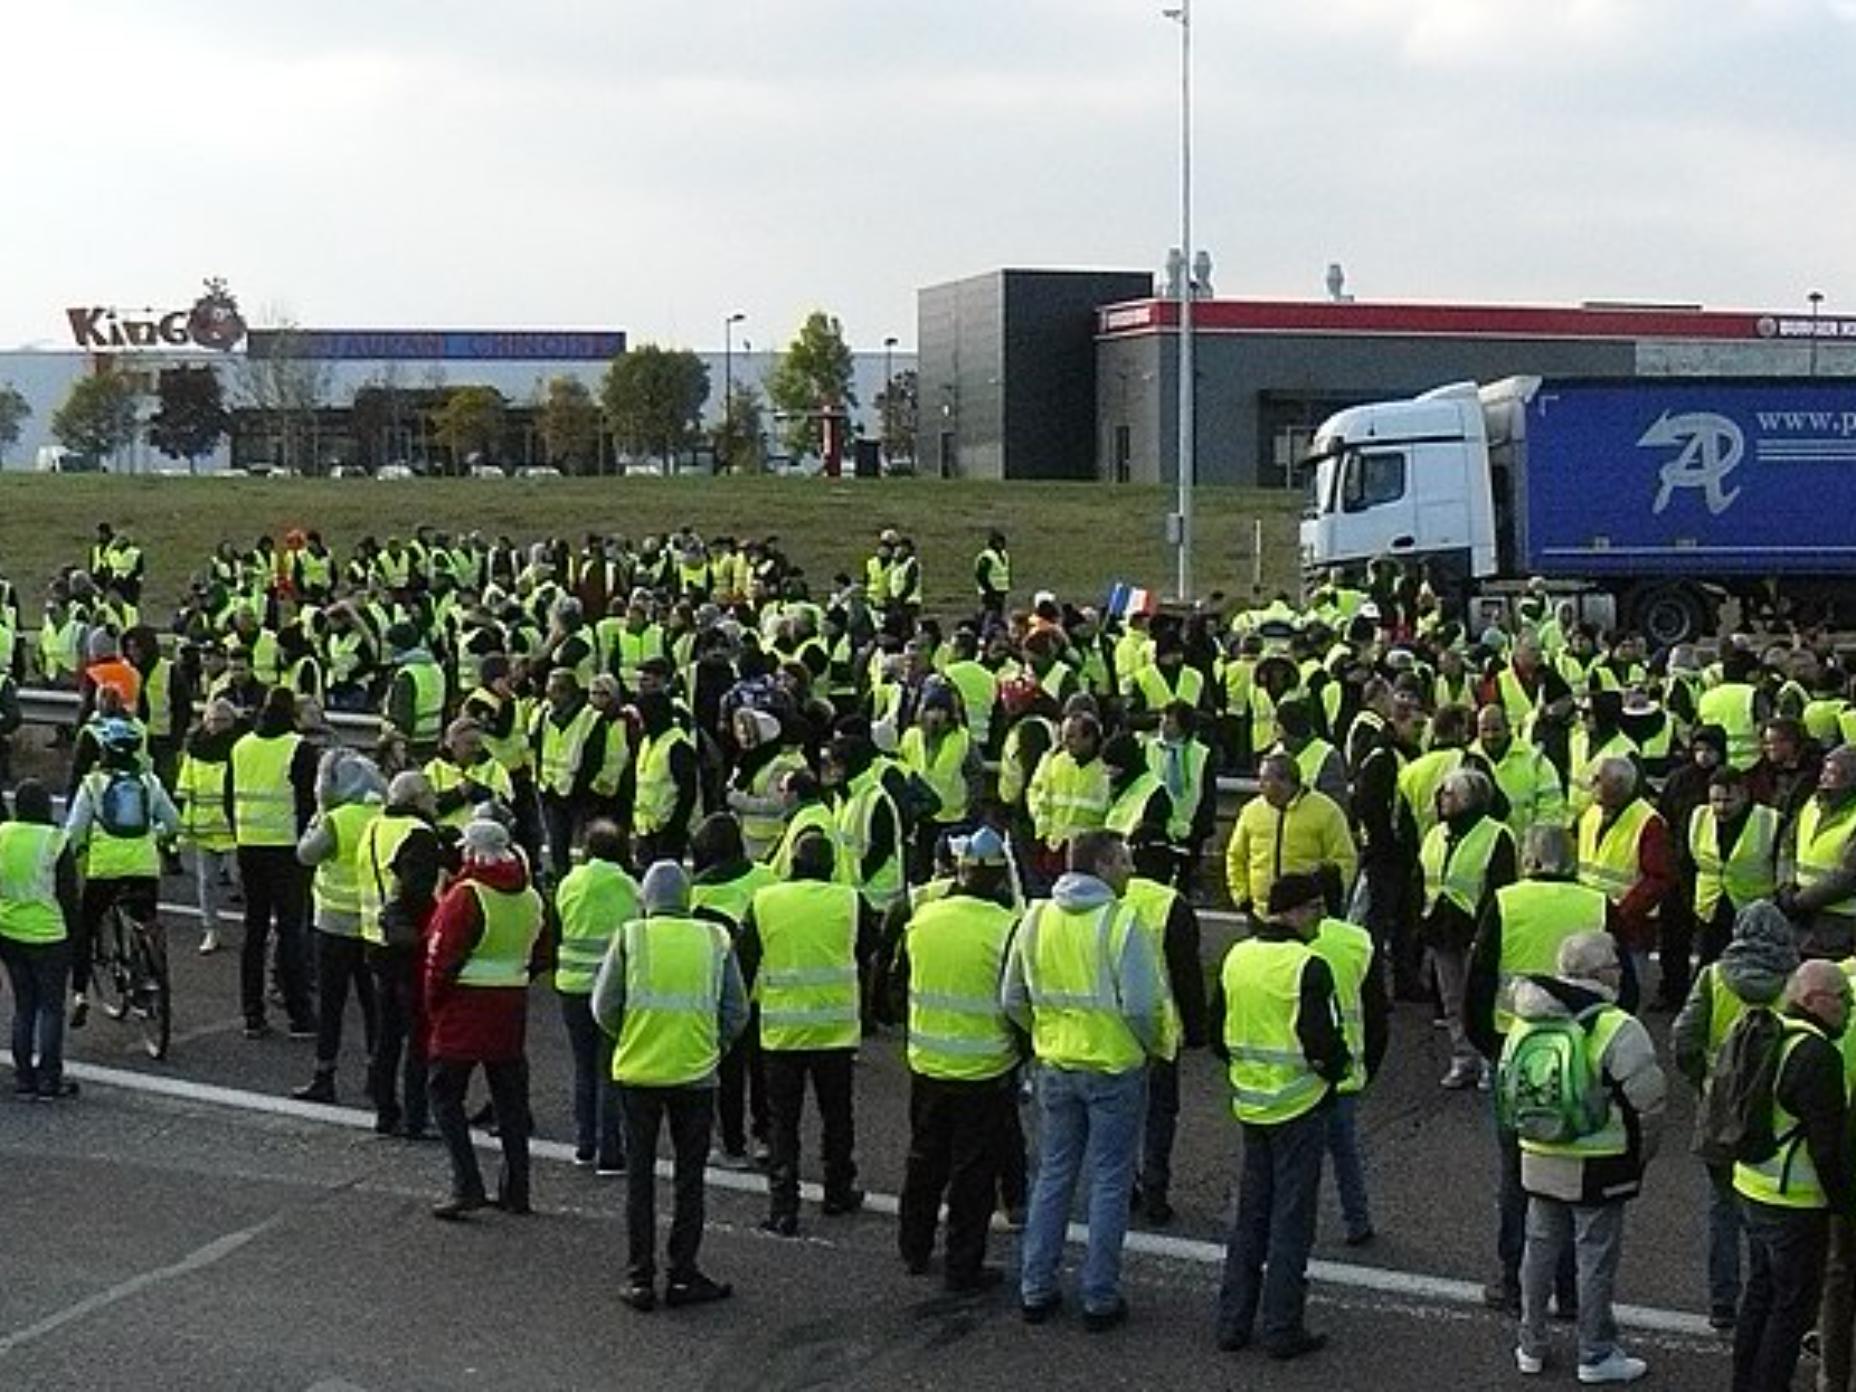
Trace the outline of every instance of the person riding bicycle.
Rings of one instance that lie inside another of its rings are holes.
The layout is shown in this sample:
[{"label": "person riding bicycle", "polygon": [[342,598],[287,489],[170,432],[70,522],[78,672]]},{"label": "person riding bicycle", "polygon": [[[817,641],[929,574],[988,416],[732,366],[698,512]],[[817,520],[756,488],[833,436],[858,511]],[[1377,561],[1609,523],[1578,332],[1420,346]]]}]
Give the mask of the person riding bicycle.
[{"label": "person riding bicycle", "polygon": [[157,778],[145,768],[142,732],[128,720],[111,719],[93,727],[99,759],[77,786],[70,805],[65,830],[68,843],[80,858],[84,879],[73,958],[73,1006],[70,1027],[82,1028],[88,1013],[88,991],[96,931],[114,904],[121,902],[138,921],[151,924],[155,919],[160,875],[160,840],[173,838],[180,829],[179,812]]}]

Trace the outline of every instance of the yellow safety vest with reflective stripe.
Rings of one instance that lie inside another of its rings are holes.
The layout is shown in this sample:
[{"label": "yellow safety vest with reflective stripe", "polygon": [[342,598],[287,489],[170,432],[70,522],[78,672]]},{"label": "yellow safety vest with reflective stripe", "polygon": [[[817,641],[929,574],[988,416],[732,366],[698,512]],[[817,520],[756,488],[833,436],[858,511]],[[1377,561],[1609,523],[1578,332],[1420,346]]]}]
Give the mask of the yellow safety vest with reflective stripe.
[{"label": "yellow safety vest with reflective stripe", "polygon": [[999,798],[1009,806],[1020,806],[1024,800],[1030,779],[1025,770],[1019,753],[1022,731],[1030,724],[1042,725],[1048,736],[1046,752],[1057,748],[1058,734],[1056,723],[1044,716],[1030,715],[1016,722],[1008,729],[1003,743],[998,781]]},{"label": "yellow safety vest with reflective stripe", "polygon": [[[883,911],[906,894],[901,843],[903,832],[900,816],[877,771],[873,766],[853,781],[837,808],[838,856],[846,861],[848,881],[857,885],[875,910]],[[866,877],[863,864],[872,846],[874,821],[880,807],[889,807],[896,841],[887,860]]]},{"label": "yellow safety vest with reflective stripe", "polygon": [[1601,890],[1568,881],[1530,879],[1500,888],[1495,892],[1502,932],[1498,969],[1499,986],[1493,1018],[1498,1032],[1507,1033],[1514,1024],[1511,996],[1515,980],[1526,975],[1555,973],[1560,945],[1568,938],[1583,932],[1603,932],[1606,926],[1608,901]]},{"label": "yellow safety vest with reflective stripe", "polygon": [[456,985],[474,988],[524,988],[528,985],[530,956],[543,928],[544,912],[541,896],[528,884],[518,891],[500,891],[473,880],[467,886],[477,899],[484,923],[480,937],[456,975]]},{"label": "yellow safety vest with reflective stripe", "polygon": [[1183,665],[1176,669],[1175,680],[1170,684],[1158,665],[1151,664],[1142,667],[1134,674],[1133,689],[1142,696],[1145,712],[1158,715],[1177,699],[1195,707],[1199,705],[1204,689],[1204,676],[1198,669],[1189,665]]},{"label": "yellow safety vest with reflective stripe", "polygon": [[225,782],[229,767],[226,761],[203,761],[183,752],[176,774],[175,795],[180,804],[181,822],[180,837],[183,843],[214,851],[233,849],[235,841],[224,803]]},{"label": "yellow safety vest with reflective stripe", "polygon": [[[1011,584],[1011,573],[1009,553],[1003,549],[988,547],[979,552],[978,569],[987,586],[993,592],[1002,594],[1009,591]],[[979,592],[983,598],[988,591],[982,587]]]},{"label": "yellow safety vest with reflective stripe", "polygon": [[553,986],[561,994],[590,995],[614,933],[639,913],[639,886],[619,863],[593,858],[572,869],[555,891],[560,932]]},{"label": "yellow safety vest with reflective stripe", "polygon": [[994,707],[997,702],[998,678],[977,660],[967,659],[949,663],[944,674],[960,693],[964,713],[974,743],[984,749],[988,744]]},{"label": "yellow safety vest with reflective stripe", "polygon": [[907,1060],[912,1072],[935,1079],[974,1082],[997,1078],[1010,1071],[1018,1061],[1017,1047],[999,998],[1003,967],[1017,916],[1011,909],[969,895],[954,894],[917,906],[905,930],[909,964]]},{"label": "yellow safety vest with reflective stripe", "polygon": [[1744,682],[1724,682],[1703,692],[1697,706],[1697,723],[1717,725],[1725,732],[1727,745],[1726,762],[1729,767],[1741,771],[1751,768],[1758,760],[1760,751],[1759,731],[1755,715],[1756,687]]},{"label": "yellow safety vest with reflective stripe", "polygon": [[[482,743],[486,752],[510,774],[528,768],[532,760],[532,748],[521,702],[514,697],[506,699],[516,702],[516,709],[509,733],[501,739],[490,734],[486,723],[480,722],[483,726]],[[487,688],[478,688],[472,695],[472,700],[489,705],[500,713],[506,698]]]},{"label": "yellow safety vest with reflective stripe", "polygon": [[[160,862],[153,811],[156,783],[152,774],[121,774],[98,768],[85,776],[83,786],[90,799],[93,815],[83,843],[85,876],[87,880],[111,880],[160,876]],[[149,826],[142,834],[134,836],[114,836],[104,826],[101,819],[102,801],[109,784],[124,776],[142,781],[142,794],[149,810]]]},{"label": "yellow safety vest with reflective stripe", "polygon": [[1578,824],[1579,881],[1583,884],[1602,891],[1613,904],[1623,902],[1641,877],[1638,854],[1639,840],[1644,826],[1660,815],[1645,801],[1639,797],[1622,811],[1610,825],[1601,829],[1606,811],[1596,803],[1586,809]]},{"label": "yellow safety vest with reflective stripe", "polygon": [[1038,839],[1051,847],[1064,846],[1078,832],[1103,828],[1111,799],[1109,773],[1100,756],[1081,765],[1060,745],[1045,754],[1033,776],[1027,799]]},{"label": "yellow safety vest with reflective stripe", "polygon": [[[1311,737],[1300,749],[1291,755],[1300,773],[1302,786],[1312,788],[1316,787],[1329,755],[1337,752],[1332,744],[1318,737]],[[1288,752],[1279,744],[1275,747],[1278,752]]]},{"label": "yellow safety vest with reflective stripe", "polygon": [[317,910],[359,917],[362,912],[360,881],[360,858],[366,829],[380,814],[380,804],[371,802],[345,804],[323,813],[321,819],[335,844],[332,854],[316,866],[312,884],[313,899]]},{"label": "yellow safety vest with reflective stripe", "polygon": [[[422,771],[437,796],[461,787],[468,781],[487,788],[507,806],[514,806],[513,786],[506,770],[493,758],[486,758],[466,770],[448,758],[436,757],[425,764]],[[439,825],[463,827],[472,819],[476,804],[465,802],[439,817]]]},{"label": "yellow safety vest with reflective stripe", "polygon": [[297,840],[296,795],[290,772],[302,737],[294,732],[273,736],[247,733],[232,746],[230,762],[234,793],[235,839],[238,846],[267,847],[294,847]]},{"label": "yellow safety vest with reflective stripe", "polygon": [[762,954],[753,989],[760,1008],[760,1039],[763,1050],[854,1049],[861,1035],[860,988],[856,949],[861,907],[857,891],[848,885],[809,880],[787,882],[762,888],[754,896],[752,914]]},{"label": "yellow safety vest with reflective stripe", "polygon": [[1772,1156],[1759,1164],[1736,1163],[1733,1168],[1733,1187],[1737,1194],[1754,1201],[1785,1209],[1823,1209],[1830,1205],[1798,1119],[1790,1114],[1777,1099],[1777,1086],[1793,1051],[1808,1034],[1828,1038],[1814,1023],[1789,1015],[1780,1016],[1782,1039],[1771,1107],[1771,1133],[1778,1146]]},{"label": "yellow safety vest with reflective stripe", "polygon": [[1144,770],[1116,797],[1109,807],[1104,824],[1106,829],[1118,833],[1125,838],[1132,837],[1142,824],[1143,816],[1152,797],[1163,790],[1159,779],[1150,772]]},{"label": "yellow safety vest with reflective stripe", "polygon": [[629,919],[618,928],[624,960],[625,1007],[620,1032],[612,1057],[611,1071],[613,1079],[628,1086],[661,1088],[686,1087],[703,1081],[717,1070],[721,1054],[719,1014],[730,942],[727,931],[714,923],[689,917],[665,915]]},{"label": "yellow safety vest with reflective stripe", "polygon": [[644,736],[639,749],[634,818],[634,829],[644,836],[669,829],[678,799],[678,788],[672,773],[671,752],[678,747],[693,747],[690,735],[681,727],[673,724],[661,734]]},{"label": "yellow safety vest with reflective stripe", "polygon": [[[744,811],[739,814],[744,849],[749,859],[760,860],[767,858],[781,844],[786,820],[782,811]],[[748,795],[756,799],[771,799],[786,774],[807,768],[803,753],[796,749],[782,748],[751,776],[747,790]]]},{"label": "yellow safety vest with reflective stripe", "polygon": [[1112,900],[1090,909],[1072,910],[1044,899],[1029,907],[1012,950],[1018,955],[1032,1008],[1034,1052],[1040,1061],[1063,1069],[1120,1074],[1145,1066],[1146,1052],[1121,1012],[1115,972],[1131,933],[1143,931],[1131,907]]},{"label": "yellow safety vest with reflective stripe", "polygon": [[[1809,888],[1838,871],[1851,836],[1856,833],[1856,799],[1847,800],[1827,818],[1824,813],[1824,805],[1819,796],[1813,796],[1798,814],[1795,851],[1795,875],[1800,888]],[[1820,907],[1821,912],[1850,916],[1856,914],[1856,895]]]},{"label": "yellow safety vest with reflective stripe", "polygon": [[1800,717],[1806,734],[1826,749],[1844,741],[1842,730],[1842,718],[1849,708],[1847,702],[1840,698],[1816,698],[1806,702]]},{"label": "yellow safety vest with reflective stripe", "polygon": [[[1174,887],[1143,876],[1131,876],[1124,888],[1121,901],[1134,912],[1137,922],[1152,942],[1157,960],[1164,965],[1166,928],[1174,906],[1181,896]],[[1168,982],[1158,1057],[1170,1061],[1176,1059],[1183,1035],[1183,1025]]]},{"label": "yellow safety vest with reflective stripe", "polygon": [[431,745],[437,743],[443,732],[446,697],[446,684],[443,671],[435,662],[422,661],[404,664],[399,670],[411,679],[414,696],[411,728],[402,732],[414,745]]},{"label": "yellow safety vest with reflective stripe", "polygon": [[726,918],[731,931],[739,932],[751,908],[754,895],[761,889],[779,882],[779,877],[766,865],[749,860],[747,869],[733,880],[692,883],[690,901],[692,910],[706,910]]},{"label": "yellow safety vest with reflective stripe", "polygon": [[[1619,1102],[1614,1092],[1609,1099],[1605,1122],[1595,1131],[1565,1142],[1551,1143],[1522,1138],[1520,1144],[1523,1151],[1530,1154],[1590,1159],[1625,1155],[1629,1149],[1629,1135]],[[1590,1072],[1589,1091],[1611,1093],[1605,1082],[1603,1069],[1604,1057],[1617,1032],[1632,1017],[1617,1006],[1607,1004],[1597,1008],[1596,1018],[1586,1027],[1585,1056]],[[1504,1058],[1524,1039],[1529,1022],[1523,1018],[1509,1034],[1504,1050]]]},{"label": "yellow safety vest with reflective stripe", "polygon": [[[57,865],[67,843],[61,829],[49,824],[9,821],[0,824],[0,939],[31,945],[56,943],[67,939],[67,927],[57,891]],[[52,1009],[60,1008],[55,1000]]]},{"label": "yellow safety vest with reflective stripe", "polygon": [[1720,1048],[1733,1024],[1751,1007],[1730,986],[1716,961],[1702,966],[1697,984],[1704,982],[1709,1001],[1709,1027],[1707,1039],[1708,1068],[1710,1073]]},{"label": "yellow safety vest with reflective stripe", "polygon": [[1497,694],[1511,725],[1518,735],[1529,728],[1536,709],[1535,700],[1511,668],[1502,668],[1496,679]]},{"label": "yellow safety vest with reflective stripe", "polygon": [[1507,822],[1519,842],[1533,825],[1562,825],[1566,814],[1564,794],[1557,771],[1541,749],[1514,739],[1499,761],[1493,759],[1479,743],[1471,748],[1489,764],[1496,784],[1506,799],[1509,807]]},{"label": "yellow safety vest with reflective stripe", "polygon": [[1209,747],[1195,738],[1178,745],[1170,745],[1159,737],[1146,741],[1146,753],[1149,769],[1167,790],[1171,801],[1168,835],[1176,842],[1184,842],[1190,838],[1196,816],[1202,803],[1209,764]]},{"label": "yellow safety vest with reflective stripe", "polygon": [[1485,814],[1460,838],[1452,843],[1446,824],[1438,824],[1425,836],[1419,859],[1423,875],[1425,913],[1434,910],[1440,898],[1445,898],[1471,918],[1476,915],[1487,881],[1491,859],[1503,839],[1513,840],[1505,824]]},{"label": "yellow safety vest with reflective stripe", "polygon": [[1444,779],[1462,766],[1465,754],[1459,747],[1426,752],[1402,767],[1398,775],[1398,791],[1411,811],[1420,839],[1426,837],[1439,823],[1436,797]]},{"label": "yellow safety vest with reflective stripe", "polygon": [[1316,955],[1308,943],[1250,938],[1236,943],[1226,955],[1221,974],[1227,1012],[1223,1024],[1234,1115],[1242,1122],[1257,1125],[1281,1124],[1305,1114],[1323,1101],[1330,1085],[1309,1064],[1297,1033],[1303,972]]},{"label": "yellow safety vest with reflective stripe", "polygon": [[1588,732],[1581,727],[1574,729],[1569,738],[1568,773],[1568,804],[1574,817],[1578,818],[1592,805],[1596,794],[1594,781],[1597,767],[1601,760],[1639,755],[1641,751],[1636,742],[1622,732],[1615,733],[1596,749],[1592,749]]},{"label": "yellow safety vest with reflective stripe", "polygon": [[944,825],[966,820],[969,798],[966,766],[972,739],[965,727],[949,726],[943,730],[938,744],[930,748],[925,733],[920,726],[911,726],[902,736],[899,751],[901,762],[924,781],[940,800],[940,806],[931,820]]},{"label": "yellow safety vest with reflective stripe", "polygon": [[147,731],[150,739],[169,738],[174,732],[173,715],[171,695],[172,661],[159,656],[144,679],[140,695],[143,708],[147,713]]},{"label": "yellow safety vest with reflective stripe", "polygon": [[399,895],[399,883],[391,866],[401,845],[413,832],[428,824],[415,815],[384,810],[363,828],[357,862],[362,938],[379,946],[387,941],[380,921],[384,906]]},{"label": "yellow safety vest with reflective stripe", "polygon": [[1344,920],[1325,918],[1310,948],[1327,963],[1333,976],[1336,1005],[1350,1057],[1349,1073],[1337,1086],[1337,1092],[1346,1095],[1362,1093],[1368,1081],[1364,1033],[1363,990],[1374,960],[1375,946],[1370,931]]},{"label": "yellow safety vest with reflective stripe", "polygon": [[791,879],[794,848],[802,837],[812,833],[823,836],[834,850],[834,880],[839,883],[851,884],[855,882],[856,873],[838,829],[838,820],[833,810],[822,802],[811,802],[796,808],[789,817],[779,843],[768,862],[775,875],[782,880]]},{"label": "yellow safety vest with reflective stripe", "polygon": [[540,716],[541,738],[539,784],[540,790],[565,798],[571,794],[578,777],[587,741],[600,718],[599,713],[589,704],[583,704],[565,726],[560,726],[544,708]]},{"label": "yellow safety vest with reflective stripe", "polygon": [[1774,808],[1757,804],[1752,805],[1727,857],[1723,859],[1719,847],[1719,823],[1710,804],[1703,803],[1692,812],[1689,828],[1689,848],[1696,870],[1693,902],[1696,915],[1703,924],[1711,921],[1724,894],[1736,911],[1755,901],[1770,898],[1776,890],[1776,854],[1782,819]]}]

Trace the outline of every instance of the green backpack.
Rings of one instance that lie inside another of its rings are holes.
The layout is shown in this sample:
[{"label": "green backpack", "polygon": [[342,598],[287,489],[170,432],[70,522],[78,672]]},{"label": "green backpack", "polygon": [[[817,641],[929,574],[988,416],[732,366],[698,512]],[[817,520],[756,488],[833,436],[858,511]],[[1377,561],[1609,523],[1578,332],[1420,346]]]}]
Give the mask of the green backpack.
[{"label": "green backpack", "polygon": [[1578,1017],[1518,1021],[1509,1033],[1498,1069],[1496,1089],[1497,1114],[1500,1125],[1517,1133],[1522,1140],[1551,1145],[1565,1145],[1601,1130],[1608,1118],[1612,1099],[1600,1083],[1590,1057],[1590,1032],[1603,1006],[1590,1007]]}]

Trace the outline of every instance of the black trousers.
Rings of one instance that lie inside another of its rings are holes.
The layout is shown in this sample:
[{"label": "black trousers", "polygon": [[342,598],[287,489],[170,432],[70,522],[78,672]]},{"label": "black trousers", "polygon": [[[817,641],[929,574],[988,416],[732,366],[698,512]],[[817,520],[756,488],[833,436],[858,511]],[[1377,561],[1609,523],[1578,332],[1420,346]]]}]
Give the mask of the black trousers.
[{"label": "black trousers", "polygon": [[71,939],[71,986],[75,993],[82,994],[88,992],[95,953],[96,934],[110,908],[120,899],[139,918],[153,923],[157,912],[159,880],[153,877],[128,877],[116,879],[85,880],[81,894],[78,921]]},{"label": "black trousers", "polygon": [[1663,905],[1658,916],[1658,959],[1660,967],[1659,999],[1662,1004],[1678,1010],[1686,999],[1692,976],[1691,958],[1698,927],[1691,902],[1685,894],[1672,895]]},{"label": "black trousers", "polygon": [[905,1263],[925,1263],[932,1254],[939,1211],[945,1194],[948,1212],[945,1246],[945,1274],[950,1281],[974,1275],[984,1261],[995,1192],[1009,1137],[1008,1115],[1016,1112],[1015,1080],[1011,1072],[997,1079],[973,1082],[941,1080],[910,1073],[910,1141],[899,1207],[898,1245]]},{"label": "black trousers", "polygon": [[764,1061],[758,1037],[758,1007],[752,1007],[748,1026],[724,1054],[719,1068],[716,1101],[723,1150],[735,1156],[745,1152],[749,1135],[765,1143],[770,1134],[770,1117]]},{"label": "black trousers", "polygon": [[857,1173],[854,1158],[853,1083],[854,1050],[848,1049],[818,1050],[763,1050],[771,1121],[769,1180],[770,1210],[773,1217],[797,1216],[799,1202],[800,1123],[808,1077],[822,1122],[823,1186],[827,1200],[843,1197],[852,1190]]},{"label": "black trousers", "polygon": [[541,809],[546,832],[549,875],[557,885],[572,869],[572,850],[583,819],[579,808],[571,801],[550,793],[541,795]]},{"label": "black trousers", "polygon": [[[528,1066],[525,1059],[481,1062],[488,1083],[502,1150],[502,1163],[497,1190],[498,1203],[526,1207],[530,1201],[529,1106]],[[465,1098],[472,1073],[479,1064],[471,1061],[441,1060],[430,1064],[429,1090],[432,1115],[448,1151],[452,1174],[451,1196],[462,1199],[482,1199],[486,1193],[465,1113]]]},{"label": "black trousers", "polygon": [[367,967],[364,940],[316,931],[317,1026],[316,1071],[333,1073],[339,1059],[346,1005],[351,988],[361,1012],[370,1070],[376,1044],[378,1020],[374,979]]},{"label": "black trousers", "polygon": [[695,1275],[705,1213],[704,1175],[714,1110],[713,1089],[701,1087],[663,1088],[625,1086],[623,1092],[627,1157],[628,1278],[635,1284],[649,1284],[655,1277],[655,1161],[659,1132],[667,1120],[673,1152],[674,1206],[667,1251],[667,1274],[672,1283]]},{"label": "black trousers", "polygon": [[532,770],[523,769],[509,775],[513,796],[514,838],[528,856],[530,866],[542,866],[544,837],[540,806]]},{"label": "black trousers", "polygon": [[1024,1209],[1028,1206],[1029,1186],[1027,1151],[1022,1122],[1021,1107],[1023,1081],[1019,1071],[1015,1070],[1009,1092],[1010,1102],[1004,1121],[1006,1133],[1000,1160],[998,1192],[1000,1206],[1005,1210]]},{"label": "black trousers", "polygon": [[[369,1093],[376,1110],[377,1130],[394,1130],[403,1125],[408,1134],[424,1133],[430,1121],[426,1062],[420,1038],[422,1014],[419,991],[419,960],[416,948],[372,946],[366,953],[368,968],[373,978],[377,1012],[377,1027],[369,1078]],[[403,1110],[400,1096],[403,1077]]]},{"label": "black trousers", "polygon": [[1733,1392],[1786,1392],[1791,1386],[1803,1336],[1817,1318],[1829,1243],[1830,1219],[1827,1209],[1786,1209],[1739,1198],[1750,1261],[1748,1278],[1737,1318],[1733,1354]]},{"label": "black trousers", "polygon": [[248,1025],[262,1025],[265,1020],[265,970],[267,949],[272,933],[276,935],[279,983],[292,1028],[313,1029],[309,996],[304,917],[306,879],[292,847],[238,846],[237,858],[244,897],[244,934],[240,964],[242,1009]]}]

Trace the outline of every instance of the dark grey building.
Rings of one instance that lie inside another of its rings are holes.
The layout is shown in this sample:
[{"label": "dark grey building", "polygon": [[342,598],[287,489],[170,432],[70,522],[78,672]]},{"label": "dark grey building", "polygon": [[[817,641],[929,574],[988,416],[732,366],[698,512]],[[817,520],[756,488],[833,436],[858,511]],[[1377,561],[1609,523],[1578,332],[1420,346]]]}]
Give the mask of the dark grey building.
[{"label": "dark grey building", "polygon": [[1098,476],[1095,435],[1097,403],[1097,312],[1102,305],[1153,293],[1150,273],[1006,269],[921,290],[918,295],[919,467],[924,473],[973,478],[1088,479]]}]

